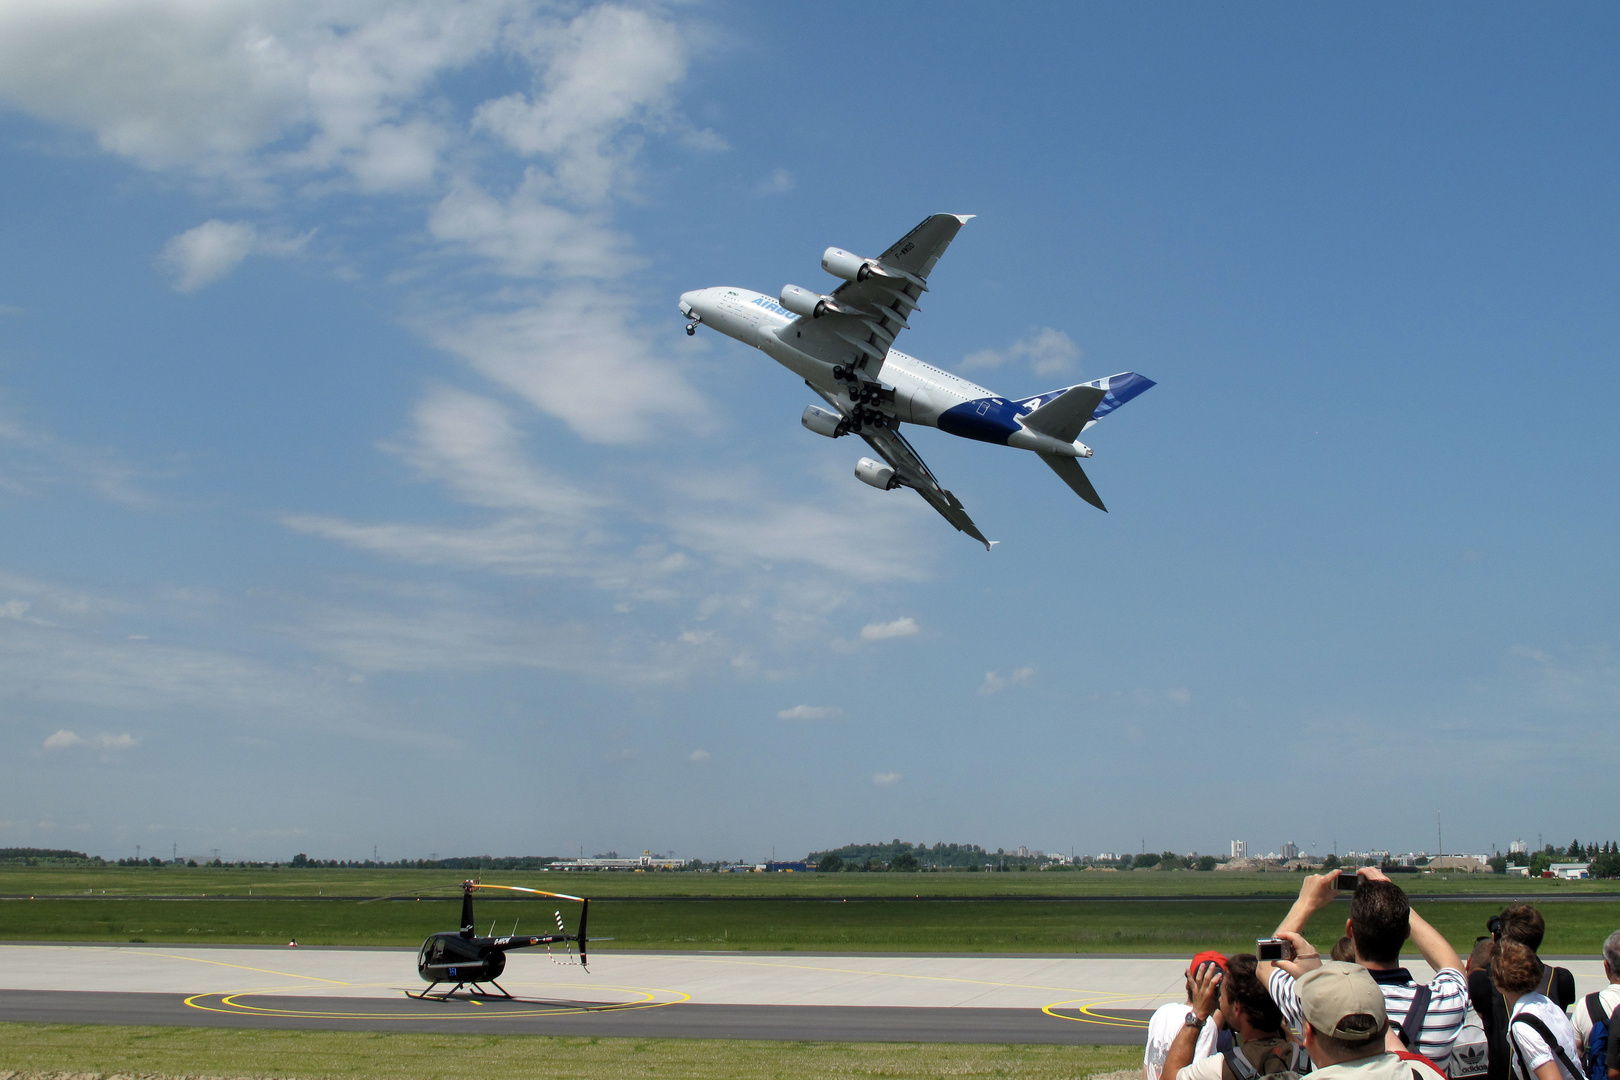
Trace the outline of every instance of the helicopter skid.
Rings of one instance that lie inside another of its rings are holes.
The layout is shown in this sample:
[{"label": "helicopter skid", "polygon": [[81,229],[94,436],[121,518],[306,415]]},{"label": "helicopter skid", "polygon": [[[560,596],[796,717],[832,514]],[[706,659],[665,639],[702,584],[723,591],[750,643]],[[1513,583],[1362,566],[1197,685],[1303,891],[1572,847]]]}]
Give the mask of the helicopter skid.
[{"label": "helicopter skid", "polygon": [[407,996],[419,1000],[451,1001],[458,990],[465,986],[472,986],[474,996],[485,997],[499,997],[506,1000],[516,1000],[513,996],[492,979],[487,981],[498,991],[498,995],[489,993],[478,983],[458,983],[449,991],[439,994],[432,993],[433,989],[441,983],[435,982],[420,993],[413,993],[408,990],[404,991]]}]

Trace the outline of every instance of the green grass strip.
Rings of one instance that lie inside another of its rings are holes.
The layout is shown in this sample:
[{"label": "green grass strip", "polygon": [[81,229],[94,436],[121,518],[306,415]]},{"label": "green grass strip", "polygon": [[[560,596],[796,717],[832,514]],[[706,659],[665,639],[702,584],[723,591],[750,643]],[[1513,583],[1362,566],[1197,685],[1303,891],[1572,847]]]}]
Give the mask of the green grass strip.
[{"label": "green grass strip", "polygon": [[29,1073],[77,1073],[296,1078],[347,1080],[574,1080],[581,1077],[612,1077],[616,1080],[801,1080],[805,1077],[898,1080],[936,1080],[941,1077],[996,1080],[1072,1080],[1107,1072],[1141,1067],[1141,1047],[980,1044],[789,1042],[564,1037],[529,1035],[440,1035],[0,1023],[0,1069]]},{"label": "green grass strip", "polygon": [[[1098,953],[1132,952],[1186,955],[1211,947],[1227,952],[1252,950],[1255,938],[1268,936],[1289,908],[1288,900],[1233,900],[1046,901],[1010,897],[996,900],[892,899],[605,899],[592,904],[591,933],[616,939],[596,946],[598,953],[616,949]],[[417,946],[428,934],[457,927],[460,903],[446,900],[365,904],[335,900],[115,900],[0,900],[0,940],[257,944],[282,945],[295,936],[301,945]],[[1546,954],[1596,956],[1605,937],[1620,925],[1620,900],[1546,904]],[[1465,955],[1502,905],[1478,900],[1416,901],[1416,908]],[[549,927],[556,902],[479,900],[479,931]],[[1308,936],[1325,952],[1343,931],[1349,903],[1340,900],[1314,918]]]}]

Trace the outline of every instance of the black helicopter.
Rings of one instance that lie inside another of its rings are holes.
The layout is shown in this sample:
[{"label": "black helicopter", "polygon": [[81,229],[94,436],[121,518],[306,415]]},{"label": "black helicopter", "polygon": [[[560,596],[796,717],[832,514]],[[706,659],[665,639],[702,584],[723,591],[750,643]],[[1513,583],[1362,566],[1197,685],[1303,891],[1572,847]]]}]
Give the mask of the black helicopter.
[{"label": "black helicopter", "polygon": [[[588,940],[586,933],[589,901],[585,898],[523,887],[481,884],[477,879],[462,882],[463,897],[460,930],[436,933],[425,940],[418,954],[418,973],[430,987],[418,994],[407,994],[415,998],[445,1000],[464,986],[471,986],[476,993],[486,994],[480,984],[489,983],[504,997],[512,998],[495,980],[505,969],[507,951],[543,945],[578,945],[578,963],[588,971]],[[567,934],[560,912],[556,913],[558,932],[539,935],[480,937],[474,934],[473,894],[475,889],[496,889],[539,895],[581,903],[578,934]],[[450,991],[432,995],[433,989],[442,983],[454,983]]]}]

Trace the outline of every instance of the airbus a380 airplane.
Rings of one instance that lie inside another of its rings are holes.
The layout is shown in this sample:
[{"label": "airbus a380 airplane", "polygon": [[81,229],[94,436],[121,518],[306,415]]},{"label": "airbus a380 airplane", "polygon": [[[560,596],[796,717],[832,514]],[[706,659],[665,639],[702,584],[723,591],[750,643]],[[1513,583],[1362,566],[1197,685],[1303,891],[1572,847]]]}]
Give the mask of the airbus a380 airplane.
[{"label": "airbus a380 airplane", "polygon": [[1010,399],[891,348],[915,311],[933,268],[970,215],[936,214],[924,220],[876,259],[862,258],[836,247],[825,250],[821,267],[844,282],[828,296],[788,284],[777,298],[738,288],[714,287],[683,293],[679,306],[691,335],[700,323],[763,351],[803,379],[832,408],[806,407],[802,425],[830,438],[856,433],[883,459],[860,458],[855,477],[878,489],[911,487],[960,531],[991,547],[956,497],[941,486],[898,429],[901,423],[923,424],[962,437],[1029,450],[1039,455],[1080,497],[1100,509],[1106,509],[1078,461],[1094,452],[1077,437],[1107,414],[1155,384],[1132,371],[1022,399]]}]

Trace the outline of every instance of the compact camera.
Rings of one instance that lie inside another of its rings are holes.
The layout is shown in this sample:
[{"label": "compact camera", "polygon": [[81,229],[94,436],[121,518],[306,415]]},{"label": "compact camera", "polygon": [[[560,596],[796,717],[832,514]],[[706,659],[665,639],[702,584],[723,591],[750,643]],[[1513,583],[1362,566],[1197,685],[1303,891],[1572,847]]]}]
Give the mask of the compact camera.
[{"label": "compact camera", "polygon": [[1256,939],[1256,956],[1259,961],[1271,961],[1290,960],[1294,959],[1295,953],[1292,945],[1284,939],[1278,938]]},{"label": "compact camera", "polygon": [[1358,874],[1354,872],[1340,872],[1335,879],[1335,889],[1342,890],[1349,890],[1353,891],[1357,886],[1360,879]]}]

